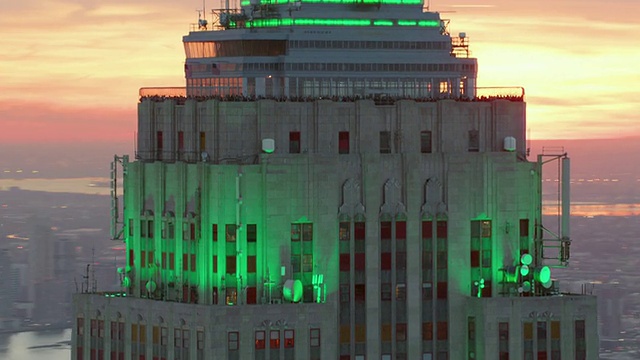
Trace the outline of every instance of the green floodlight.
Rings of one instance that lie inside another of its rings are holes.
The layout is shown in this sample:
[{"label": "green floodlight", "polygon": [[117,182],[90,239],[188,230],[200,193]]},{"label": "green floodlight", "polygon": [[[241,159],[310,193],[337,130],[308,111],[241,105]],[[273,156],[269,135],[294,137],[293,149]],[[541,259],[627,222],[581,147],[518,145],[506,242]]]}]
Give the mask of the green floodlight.
[{"label": "green floodlight", "polygon": [[122,286],[125,287],[130,287],[131,285],[131,281],[129,277],[127,276],[126,275],[122,281]]},{"label": "green floodlight", "polygon": [[526,253],[521,256],[520,260],[523,265],[531,265],[533,258],[531,254],[527,253]]},{"label": "green floodlight", "polygon": [[530,292],[531,290],[531,283],[528,281],[524,281],[521,288],[523,292]]},{"label": "green floodlight", "polygon": [[477,286],[477,297],[480,298],[482,297],[482,289],[486,288],[485,287],[485,282],[484,278],[482,278],[478,281],[476,281],[475,280],[474,285]]},{"label": "green floodlight", "polygon": [[530,269],[528,265],[522,265],[520,268],[520,272],[521,276],[525,276],[529,275],[530,271]]},{"label": "green floodlight", "polygon": [[157,287],[156,283],[152,280],[151,280],[147,282],[145,286],[147,291],[149,292],[153,292],[155,291]]},{"label": "green floodlight", "polygon": [[303,286],[301,280],[286,280],[283,289],[283,296],[285,300],[290,302],[297,303],[301,301],[303,293]]},{"label": "green floodlight", "polygon": [[518,278],[518,270],[516,266],[508,266],[505,270],[505,278],[506,282],[511,283],[516,283]]},{"label": "green floodlight", "polygon": [[534,273],[534,279],[539,282],[543,284],[547,283],[551,281],[551,271],[549,267],[547,266],[543,266],[536,269]]}]

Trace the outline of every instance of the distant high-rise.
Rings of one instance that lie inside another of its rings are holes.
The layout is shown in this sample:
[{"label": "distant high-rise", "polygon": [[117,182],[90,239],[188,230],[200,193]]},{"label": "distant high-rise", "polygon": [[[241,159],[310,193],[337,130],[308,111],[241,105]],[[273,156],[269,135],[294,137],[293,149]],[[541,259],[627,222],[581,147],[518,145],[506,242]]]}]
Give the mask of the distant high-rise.
[{"label": "distant high-rise", "polygon": [[[569,160],[564,153],[541,155],[537,162],[527,161],[524,91],[491,97],[476,87],[477,61],[469,56],[467,35],[452,37],[439,13],[424,11],[421,0],[309,0],[285,2],[242,1],[242,10],[216,10],[213,31],[203,17],[184,40],[186,89],[141,89],[136,158],[116,157],[113,172],[123,170],[124,196],[114,195],[113,234],[127,244],[127,266],[121,269],[123,291],[76,294],[73,358],[167,359],[596,359],[598,349],[596,302],[593,296],[560,294],[551,278],[551,267],[566,265],[569,258],[568,188]],[[562,163],[562,226],[554,235],[542,225],[541,177],[543,162]]]}]

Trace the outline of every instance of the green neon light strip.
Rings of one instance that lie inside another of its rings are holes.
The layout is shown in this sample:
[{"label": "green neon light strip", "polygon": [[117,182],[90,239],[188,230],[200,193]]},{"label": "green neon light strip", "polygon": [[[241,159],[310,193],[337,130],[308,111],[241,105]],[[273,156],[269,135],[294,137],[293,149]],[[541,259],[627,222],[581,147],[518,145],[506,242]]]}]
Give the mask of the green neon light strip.
[{"label": "green neon light strip", "polygon": [[[393,26],[395,22],[392,20],[387,20],[379,19],[375,20],[367,19],[332,19],[310,18],[300,18],[294,19],[290,18],[278,19],[272,18],[274,19],[257,19],[247,22],[247,27],[252,28],[274,27],[285,26]],[[424,20],[420,21],[402,20],[398,20],[397,24],[401,26],[439,27],[439,21],[435,20]],[[232,22],[232,27],[236,24]]]},{"label": "green neon light strip", "polygon": [[[393,5],[422,5],[424,1],[420,0],[301,0],[302,3],[321,4],[365,4],[376,5],[380,4]],[[287,4],[292,3],[295,1],[281,0],[262,0],[259,4]],[[251,1],[249,0],[241,0],[241,6],[251,6]]]},{"label": "green neon light strip", "polygon": [[393,21],[389,20],[374,20],[373,22],[374,26],[392,26],[394,25]]}]

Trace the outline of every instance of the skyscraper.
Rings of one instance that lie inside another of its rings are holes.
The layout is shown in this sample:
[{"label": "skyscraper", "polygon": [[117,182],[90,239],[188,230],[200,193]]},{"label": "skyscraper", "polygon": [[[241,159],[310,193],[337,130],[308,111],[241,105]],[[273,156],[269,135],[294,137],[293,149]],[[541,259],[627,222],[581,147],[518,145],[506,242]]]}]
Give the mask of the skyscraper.
[{"label": "skyscraper", "polygon": [[[124,196],[114,196],[114,236],[127,244],[127,265],[121,269],[122,291],[76,294],[75,299],[74,358],[157,359],[589,359],[597,357],[596,304],[593,296],[560,294],[551,278],[551,267],[567,265],[569,257],[568,187],[569,159],[563,152],[541,155],[536,163],[527,161],[524,91],[518,88],[480,89],[476,86],[477,60],[470,57],[467,34],[449,35],[448,22],[435,12],[423,11],[422,0],[359,0],[280,2],[242,2],[242,9],[214,11],[212,25],[202,17],[184,39],[186,88],[141,89],[136,158],[116,157],[113,170],[123,170]],[[554,161],[562,165],[562,226],[555,234],[542,224],[541,175],[543,164]]]}]

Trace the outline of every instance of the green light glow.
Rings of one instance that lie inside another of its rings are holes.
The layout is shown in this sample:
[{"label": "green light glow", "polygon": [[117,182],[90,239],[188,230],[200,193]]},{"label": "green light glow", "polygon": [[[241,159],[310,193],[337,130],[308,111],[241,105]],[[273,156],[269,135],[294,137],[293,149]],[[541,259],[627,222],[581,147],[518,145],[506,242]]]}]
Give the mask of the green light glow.
[{"label": "green light glow", "polygon": [[401,26],[417,26],[417,21],[411,20],[398,20],[398,25]]},{"label": "green light glow", "polygon": [[[268,19],[255,19],[247,22],[246,27],[251,28],[276,27],[283,26],[394,26],[394,20],[386,19],[352,19],[338,18],[334,19],[324,18],[282,18],[280,19],[274,18]],[[435,20],[423,20],[419,21],[411,20],[398,20],[397,24],[401,26],[439,27],[439,22]],[[236,23],[231,23],[231,27],[235,27]]]},{"label": "green light glow", "polygon": [[440,26],[440,22],[437,20],[422,20],[418,22],[418,26],[423,27],[438,27]]},{"label": "green light glow", "polygon": [[485,282],[484,278],[482,278],[478,281],[474,282],[474,285],[478,286],[477,287],[477,297],[480,298],[482,297],[482,289],[486,288],[485,287]]},{"label": "green light glow", "polygon": [[531,285],[529,281],[524,281],[522,285],[522,290],[525,292],[530,292],[531,290]]},{"label": "green light glow", "polygon": [[531,254],[526,253],[521,256],[521,260],[520,260],[523,265],[530,265],[532,262],[533,258]]},{"label": "green light glow", "polygon": [[393,26],[393,21],[389,20],[374,20],[373,22],[374,26]]},{"label": "green light glow", "polygon": [[521,276],[527,276],[529,274],[530,270],[529,266],[527,265],[522,265],[520,269],[520,272]]},{"label": "green light glow", "polygon": [[287,280],[283,287],[283,295],[285,300],[295,303],[299,303],[302,298],[303,292],[303,286],[301,280]]},{"label": "green light glow", "polygon": [[535,280],[544,284],[550,282],[551,280],[551,272],[549,267],[547,266],[542,266],[544,267],[537,268],[535,272],[534,271],[534,276]]},{"label": "green light glow", "polygon": [[129,277],[124,277],[123,281],[122,282],[122,286],[125,287],[130,287],[131,283],[131,281]]},{"label": "green light glow", "polygon": [[518,274],[517,267],[513,266],[510,266],[505,269],[505,280],[510,283],[516,283],[518,278]]}]

